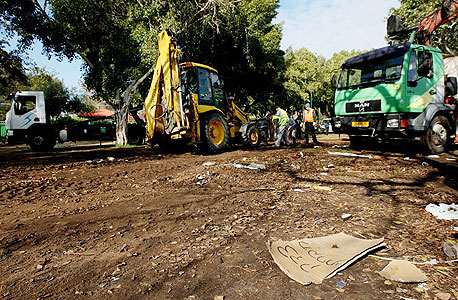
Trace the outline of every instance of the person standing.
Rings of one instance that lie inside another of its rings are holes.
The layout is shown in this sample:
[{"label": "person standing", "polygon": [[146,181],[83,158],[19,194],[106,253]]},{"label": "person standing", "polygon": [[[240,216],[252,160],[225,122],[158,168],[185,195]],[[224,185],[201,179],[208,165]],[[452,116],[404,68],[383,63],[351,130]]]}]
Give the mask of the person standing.
[{"label": "person standing", "polygon": [[273,117],[274,119],[278,119],[278,127],[276,139],[275,144],[276,147],[280,147],[282,140],[284,140],[286,145],[290,145],[289,139],[288,136],[288,124],[289,118],[287,112],[282,109],[278,106],[275,107],[276,113]]},{"label": "person standing", "polygon": [[305,138],[306,144],[309,144],[309,133],[311,134],[313,141],[314,144],[319,144],[316,137],[314,125],[316,121],[316,117],[314,109],[312,108],[311,107],[310,103],[306,103],[305,106],[305,116],[304,120]]}]

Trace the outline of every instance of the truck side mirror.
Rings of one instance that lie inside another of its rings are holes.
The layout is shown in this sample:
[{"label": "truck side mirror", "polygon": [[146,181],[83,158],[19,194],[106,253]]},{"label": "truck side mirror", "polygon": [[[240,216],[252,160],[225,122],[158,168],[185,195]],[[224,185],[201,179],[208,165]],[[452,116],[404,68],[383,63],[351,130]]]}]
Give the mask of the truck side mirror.
[{"label": "truck side mirror", "polygon": [[426,77],[430,79],[433,77],[432,62],[432,56],[431,52],[425,51],[420,51],[416,54],[418,54],[418,75],[421,77]]},{"label": "truck side mirror", "polygon": [[447,77],[446,82],[445,90],[446,96],[453,96],[457,95],[457,78],[455,77]]},{"label": "truck side mirror", "polygon": [[334,75],[333,73],[331,80],[331,86],[334,90],[335,89],[337,88],[337,84],[338,78],[335,73]]}]

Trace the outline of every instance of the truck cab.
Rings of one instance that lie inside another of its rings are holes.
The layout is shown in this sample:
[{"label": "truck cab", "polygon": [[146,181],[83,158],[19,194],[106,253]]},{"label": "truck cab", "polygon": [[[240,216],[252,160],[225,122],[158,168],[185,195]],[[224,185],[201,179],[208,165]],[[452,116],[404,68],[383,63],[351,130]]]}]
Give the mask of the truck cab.
[{"label": "truck cab", "polygon": [[441,153],[451,141],[456,131],[456,108],[453,104],[456,93],[456,75],[445,73],[443,54],[439,49],[427,46],[413,44],[409,42],[377,49],[349,59],[343,64],[335,95],[335,128],[341,132],[349,134],[352,146],[360,146],[366,138],[399,138],[420,139],[430,153]]},{"label": "truck cab", "polygon": [[12,101],[11,108],[7,113],[6,118],[6,126],[9,144],[27,143],[35,150],[45,150],[55,145],[55,137],[50,127],[48,126],[49,122],[45,107],[45,102],[44,93],[41,91],[22,91],[20,92],[14,92],[11,96]]}]

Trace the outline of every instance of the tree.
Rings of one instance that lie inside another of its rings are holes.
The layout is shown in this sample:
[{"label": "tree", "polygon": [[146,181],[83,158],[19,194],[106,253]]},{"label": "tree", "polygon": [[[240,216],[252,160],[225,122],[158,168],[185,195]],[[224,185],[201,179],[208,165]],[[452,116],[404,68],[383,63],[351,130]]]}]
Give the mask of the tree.
[{"label": "tree", "polygon": [[332,77],[340,75],[340,69],[345,60],[362,53],[361,51],[343,51],[336,53],[328,60],[321,56],[313,53],[302,47],[294,52],[290,47],[286,52],[285,59],[286,67],[284,87],[286,91],[286,100],[283,105],[287,109],[294,111],[301,111],[305,103],[312,101],[313,107],[318,108],[321,114],[329,116],[333,115],[334,99],[334,94],[335,90],[331,85]]},{"label": "tree", "polygon": [[[443,2],[443,0],[400,0],[402,6],[398,9],[392,9],[393,13],[399,17],[406,26],[414,26],[419,24],[421,20],[428,16],[430,14],[440,9]],[[436,29],[432,37],[432,45],[439,48],[443,51],[452,52],[458,52],[458,29],[456,25],[456,21],[452,21]]]},{"label": "tree", "polygon": [[9,52],[3,49],[3,42],[0,41],[0,95],[4,96],[5,95],[9,94],[12,90],[16,89],[19,84],[24,84],[27,80],[27,76],[24,69],[22,60],[15,51]]}]

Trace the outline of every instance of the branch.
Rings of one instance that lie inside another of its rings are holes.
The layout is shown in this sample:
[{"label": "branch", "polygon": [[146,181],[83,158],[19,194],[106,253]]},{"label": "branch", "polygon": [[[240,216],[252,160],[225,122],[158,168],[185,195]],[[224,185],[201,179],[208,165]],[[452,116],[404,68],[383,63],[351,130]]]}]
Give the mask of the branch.
[{"label": "branch", "polygon": [[[79,54],[82,58],[89,66],[89,67],[93,69],[95,67],[87,57],[86,55],[85,55],[80,51],[78,49],[68,38],[66,38],[66,42],[75,52]],[[48,14],[46,13],[45,8],[44,8],[39,4],[38,0],[33,0],[33,1],[35,4],[40,10],[42,14],[50,23],[54,23],[57,24],[57,23],[54,19],[50,18]],[[46,6],[47,1],[45,1],[44,3]]]}]

